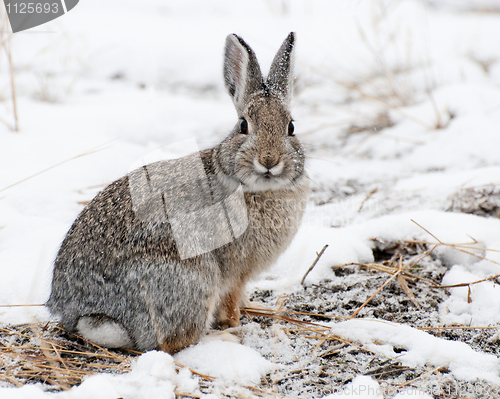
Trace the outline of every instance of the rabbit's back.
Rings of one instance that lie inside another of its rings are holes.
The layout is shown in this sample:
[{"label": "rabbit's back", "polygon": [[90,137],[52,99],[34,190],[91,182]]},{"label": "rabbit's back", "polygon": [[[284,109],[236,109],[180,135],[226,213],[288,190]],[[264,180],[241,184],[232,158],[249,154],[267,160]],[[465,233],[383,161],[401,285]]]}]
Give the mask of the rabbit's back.
[{"label": "rabbit's back", "polygon": [[86,315],[105,315],[119,321],[130,335],[135,347],[140,350],[152,349],[169,336],[186,336],[186,331],[202,331],[206,326],[208,309],[203,304],[214,302],[220,278],[219,266],[213,254],[207,253],[188,259],[180,260],[169,222],[160,222],[155,225],[147,224],[136,216],[133,209],[129,186],[128,177],[123,177],[107,187],[90,202],[75,221],[62,244],[55,262],[51,295],[47,304],[54,314],[59,314],[64,327],[70,331],[76,331],[79,318]]}]

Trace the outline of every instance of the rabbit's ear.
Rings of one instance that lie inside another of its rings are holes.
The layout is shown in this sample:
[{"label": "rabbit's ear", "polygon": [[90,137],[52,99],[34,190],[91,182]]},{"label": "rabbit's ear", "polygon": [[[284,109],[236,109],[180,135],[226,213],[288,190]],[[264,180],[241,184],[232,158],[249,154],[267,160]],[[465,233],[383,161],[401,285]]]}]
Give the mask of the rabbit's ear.
[{"label": "rabbit's ear", "polygon": [[292,95],[293,83],[293,52],[295,40],[295,33],[291,32],[284,41],[277,53],[272,63],[266,83],[272,93],[277,96],[288,106],[290,103]]},{"label": "rabbit's ear", "polygon": [[255,54],[248,44],[239,36],[233,34],[227,36],[225,48],[224,71],[224,79],[225,85],[239,114],[241,114],[250,95],[263,87],[263,77]]}]

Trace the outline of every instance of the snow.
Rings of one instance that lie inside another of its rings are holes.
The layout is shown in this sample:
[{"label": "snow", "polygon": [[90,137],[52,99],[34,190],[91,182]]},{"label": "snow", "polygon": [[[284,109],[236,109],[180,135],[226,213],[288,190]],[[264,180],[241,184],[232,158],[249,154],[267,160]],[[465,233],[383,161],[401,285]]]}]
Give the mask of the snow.
[{"label": "snow", "polygon": [[256,350],[233,342],[217,341],[208,341],[188,348],[175,355],[174,358],[184,365],[204,374],[220,378],[231,381],[236,381],[243,385],[258,385],[262,377],[271,372],[275,365],[262,357]]},{"label": "snow", "polygon": [[[307,166],[312,191],[302,226],[290,247],[274,265],[248,286],[248,291],[270,290],[277,296],[303,291],[300,280],[326,243],[328,247],[305,281],[306,288],[328,280],[341,281],[330,266],[373,262],[374,237],[380,242],[416,240],[442,244],[433,252],[448,269],[441,284],[452,285],[473,282],[500,274],[500,218],[448,211],[466,190],[500,185],[500,51],[496,42],[500,34],[500,13],[480,11],[500,9],[499,0],[454,2],[448,0],[331,2],[326,0],[230,2],[224,0],[166,3],[159,0],[144,0],[139,7],[131,0],[83,1],[65,16],[29,32],[13,35],[12,46],[20,132],[11,132],[6,125],[13,124],[9,74],[3,53],[0,65],[1,92],[0,135],[0,305],[44,303],[49,296],[52,263],[62,239],[85,203],[109,182],[127,173],[134,164],[158,155],[158,151],[187,139],[202,149],[218,143],[233,126],[236,116],[229,96],[225,93],[221,76],[224,36],[235,31],[253,47],[265,72],[282,40],[291,30],[297,31],[297,96],[293,104],[296,132],[310,155]],[[457,379],[500,384],[500,363],[495,355],[475,351],[466,343],[446,340],[405,325],[362,319],[329,324],[333,332],[403,364],[436,367],[445,365]],[[48,394],[41,385],[28,385],[22,388],[0,387],[1,398],[98,398],[175,397],[174,391],[198,393],[198,381],[186,368],[177,373],[171,355],[152,351],[139,356],[130,373],[121,375],[98,374],[67,392]],[[295,353],[285,352],[287,335],[277,328],[272,337],[263,337],[249,324],[243,344],[215,341],[201,343],[174,356],[196,371],[214,376],[228,384],[259,385],[260,379],[294,361]],[[500,326],[500,287],[496,279],[465,287],[449,288],[449,297],[439,305],[439,322],[444,326]],[[329,397],[384,398],[379,381],[361,374]],[[51,319],[45,307],[0,307],[0,324],[18,324]],[[400,389],[396,399],[432,396],[407,388]],[[264,357],[281,351],[281,364],[273,364]],[[465,244],[470,255],[446,244]],[[346,134],[353,127],[367,127],[358,133]],[[404,353],[394,353],[394,347],[405,349]]]}]

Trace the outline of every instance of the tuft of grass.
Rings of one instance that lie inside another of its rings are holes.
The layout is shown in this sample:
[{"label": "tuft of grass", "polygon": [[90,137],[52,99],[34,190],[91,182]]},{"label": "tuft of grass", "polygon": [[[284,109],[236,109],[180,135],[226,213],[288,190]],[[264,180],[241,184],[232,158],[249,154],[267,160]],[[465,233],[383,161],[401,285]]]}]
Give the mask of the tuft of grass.
[{"label": "tuft of grass", "polygon": [[[450,285],[442,285],[438,282],[432,280],[418,275],[414,271],[418,271],[417,264],[424,258],[429,255],[437,248],[441,246],[450,247],[457,251],[500,265],[500,263],[471,251],[500,252],[500,250],[484,248],[479,247],[476,240],[466,243],[447,243],[443,242],[430,232],[413,220],[411,221],[416,224],[434,238],[436,242],[413,240],[406,240],[393,246],[389,249],[397,249],[394,255],[388,260],[381,264],[373,263],[368,264],[358,263],[351,263],[334,266],[333,268],[342,268],[348,266],[359,266],[368,270],[381,272],[389,274],[391,277],[387,280],[359,307],[352,313],[351,318],[356,317],[363,308],[393,280],[395,279],[418,310],[420,306],[406,281],[414,281],[419,280],[429,284],[430,288],[440,289],[444,289],[460,287],[469,287],[469,293],[468,301],[471,302],[470,294],[471,292],[471,286],[488,281],[493,281],[500,278],[500,274],[493,275],[486,278],[471,282],[467,282]],[[429,248],[403,264],[401,253],[408,248],[409,245],[423,245]]]},{"label": "tuft of grass", "polygon": [[33,324],[0,328],[0,352],[2,359],[0,378],[17,386],[22,386],[28,383],[40,383],[51,386],[54,391],[67,390],[73,386],[79,384],[87,377],[102,372],[124,373],[130,371],[130,356],[107,350],[80,338],[73,340],[67,339],[70,335],[53,323]]}]

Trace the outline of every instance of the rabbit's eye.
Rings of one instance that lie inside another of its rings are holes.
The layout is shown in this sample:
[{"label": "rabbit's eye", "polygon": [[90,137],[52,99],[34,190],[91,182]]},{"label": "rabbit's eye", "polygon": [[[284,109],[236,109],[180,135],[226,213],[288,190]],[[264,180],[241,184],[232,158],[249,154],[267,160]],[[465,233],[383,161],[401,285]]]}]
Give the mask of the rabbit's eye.
[{"label": "rabbit's eye", "polygon": [[244,119],[242,119],[240,126],[240,133],[243,134],[248,134],[248,124],[246,120]]},{"label": "rabbit's eye", "polygon": [[294,125],[292,121],[291,120],[288,126],[288,135],[290,136],[294,136]]}]

